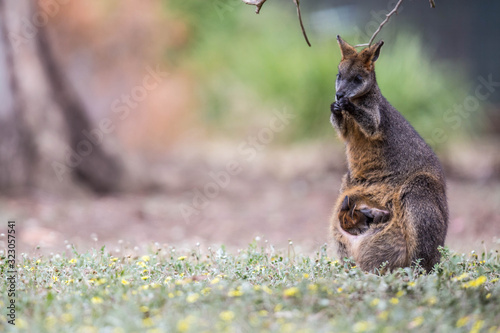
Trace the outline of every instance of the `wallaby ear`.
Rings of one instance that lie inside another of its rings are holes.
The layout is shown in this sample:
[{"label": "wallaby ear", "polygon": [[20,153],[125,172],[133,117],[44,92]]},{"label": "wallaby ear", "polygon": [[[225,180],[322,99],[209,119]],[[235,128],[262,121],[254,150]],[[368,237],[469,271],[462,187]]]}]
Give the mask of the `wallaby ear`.
[{"label": "wallaby ear", "polygon": [[379,41],[379,42],[369,47],[364,49],[361,53],[361,56],[364,62],[367,67],[371,67],[373,64],[378,58],[380,54],[380,50],[382,46],[384,43],[383,41]]},{"label": "wallaby ear", "polygon": [[368,70],[373,70],[374,68],[374,63],[378,58],[380,54],[380,50],[382,46],[385,43],[382,41],[377,42],[379,43],[373,44],[372,46],[365,48],[362,52],[361,50],[360,56],[364,64]]},{"label": "wallaby ear", "polygon": [[343,40],[342,39],[338,34],[337,36],[337,40],[340,47],[342,58],[342,60],[357,55],[357,52],[355,48]]},{"label": "wallaby ear", "polygon": [[384,41],[382,40],[372,46],[371,49],[373,49],[372,54],[371,61],[374,62],[377,60],[380,54],[380,50],[384,43]]}]

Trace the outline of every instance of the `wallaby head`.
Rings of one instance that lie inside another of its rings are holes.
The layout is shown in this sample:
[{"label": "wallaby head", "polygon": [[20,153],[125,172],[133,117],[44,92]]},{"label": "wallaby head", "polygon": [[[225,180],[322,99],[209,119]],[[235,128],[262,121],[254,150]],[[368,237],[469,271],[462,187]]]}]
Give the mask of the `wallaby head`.
[{"label": "wallaby head", "polygon": [[337,36],[337,40],[341,50],[342,59],[338,67],[338,73],[336,81],[336,100],[340,100],[343,96],[349,99],[359,98],[370,91],[376,83],[374,65],[379,56],[381,47],[385,43],[381,41],[366,48],[359,52],[352,46]]}]

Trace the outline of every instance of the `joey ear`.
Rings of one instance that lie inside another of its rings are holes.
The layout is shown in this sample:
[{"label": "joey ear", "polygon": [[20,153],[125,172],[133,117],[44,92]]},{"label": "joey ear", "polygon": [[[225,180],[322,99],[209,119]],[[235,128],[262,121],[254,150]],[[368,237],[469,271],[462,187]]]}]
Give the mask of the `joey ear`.
[{"label": "joey ear", "polygon": [[351,208],[348,207],[350,206],[349,201],[349,197],[347,196],[346,195],[341,206],[341,211],[347,211]]},{"label": "joey ear", "polygon": [[342,39],[338,34],[337,36],[337,40],[340,47],[342,59],[343,60],[347,58],[352,57],[357,55],[357,52],[355,48],[343,40]]}]

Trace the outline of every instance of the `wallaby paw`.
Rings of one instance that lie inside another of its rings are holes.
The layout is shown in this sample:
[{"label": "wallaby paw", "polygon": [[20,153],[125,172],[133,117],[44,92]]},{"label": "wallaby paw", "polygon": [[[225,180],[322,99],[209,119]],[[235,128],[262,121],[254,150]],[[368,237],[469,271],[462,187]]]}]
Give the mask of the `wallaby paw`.
[{"label": "wallaby paw", "polygon": [[346,97],[342,97],[336,102],[341,110],[350,111],[352,110],[354,106],[351,101],[347,98]]},{"label": "wallaby paw", "polygon": [[368,221],[369,224],[373,223],[376,224],[388,222],[390,218],[390,213],[389,211],[375,208],[362,208],[364,209],[360,209],[360,212],[366,216],[369,220]]},{"label": "wallaby paw", "polygon": [[339,102],[335,102],[331,104],[331,112],[336,115],[339,115],[340,114],[342,110],[339,104],[337,103]]}]

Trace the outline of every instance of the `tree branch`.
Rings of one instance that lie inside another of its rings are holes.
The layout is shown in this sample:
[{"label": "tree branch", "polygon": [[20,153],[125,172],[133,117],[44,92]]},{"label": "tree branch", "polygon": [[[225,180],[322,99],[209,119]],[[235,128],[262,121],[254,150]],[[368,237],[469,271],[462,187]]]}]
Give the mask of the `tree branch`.
[{"label": "tree branch", "polygon": [[[392,11],[387,14],[385,19],[374,33],[370,39],[368,43],[355,45],[355,47],[361,47],[370,46],[375,38],[381,30],[382,28],[389,20],[394,14],[397,14],[397,11],[401,5],[403,1],[404,0],[399,0]],[[434,0],[430,0],[432,5],[433,1]]]},{"label": "tree branch", "polygon": [[[306,32],[303,23],[300,8],[300,0],[293,0],[296,6],[300,25],[303,34],[306,41],[309,46],[311,46]],[[256,13],[259,14],[261,8],[267,0],[242,0],[245,4],[249,5],[253,5],[256,6]]]},{"label": "tree branch", "polygon": [[242,0],[245,4],[249,5],[253,5],[256,6],[256,14],[259,14],[261,8],[267,0]]},{"label": "tree branch", "polygon": [[298,16],[300,25],[302,30],[303,35],[309,47],[311,47],[311,43],[310,43],[306,32],[304,27],[301,15],[300,6],[300,0],[293,0],[296,5],[297,11]]}]

